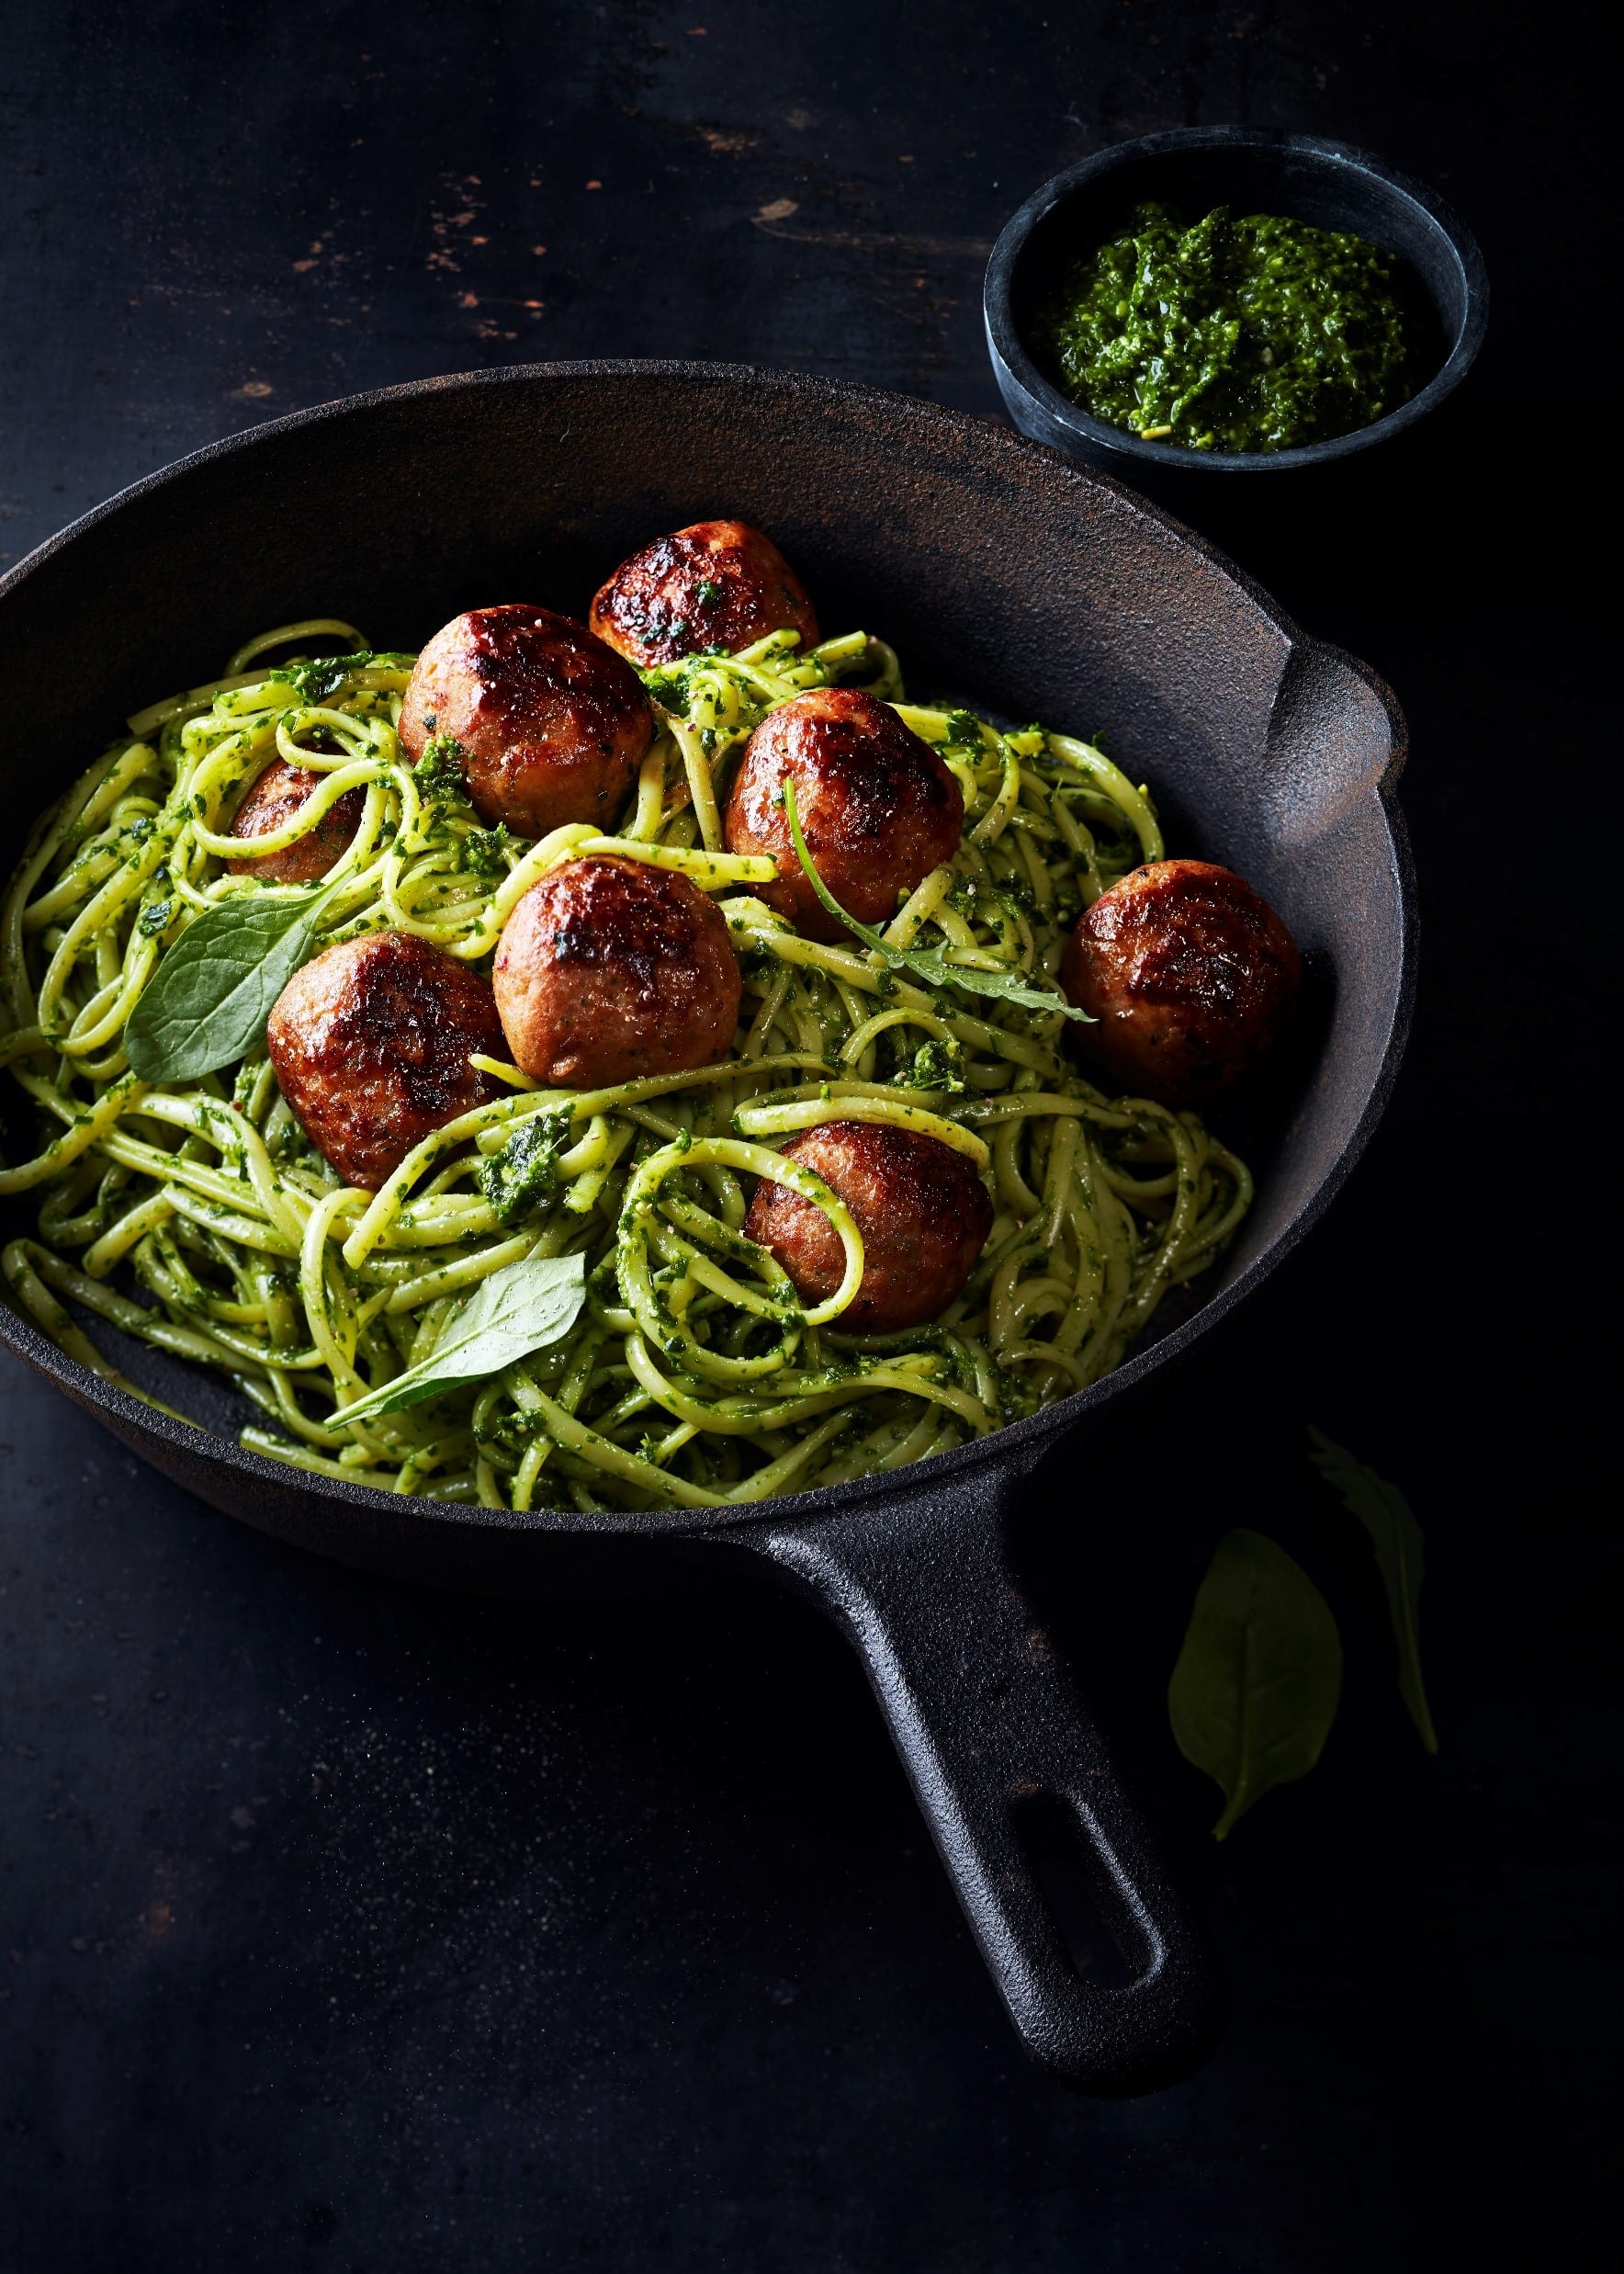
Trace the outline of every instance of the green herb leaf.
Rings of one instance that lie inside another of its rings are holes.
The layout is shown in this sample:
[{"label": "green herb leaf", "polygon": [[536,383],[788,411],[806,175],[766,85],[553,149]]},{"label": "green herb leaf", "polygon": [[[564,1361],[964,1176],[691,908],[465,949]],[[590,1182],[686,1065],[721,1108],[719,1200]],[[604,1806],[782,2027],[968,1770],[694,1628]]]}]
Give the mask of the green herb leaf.
[{"label": "green herb leaf", "polygon": [[1226,1797],[1213,1837],[1222,1841],[1247,1809],[1272,1786],[1305,1776],[1317,1760],[1336,1714],[1341,1684],[1342,1651],[1335,1619],[1312,1580],[1285,1551],[1267,1536],[1241,1527],[1222,1539],[1197,1596],[1190,1623],[1169,1687],[1167,1706],[1175,1737],[1185,1757],[1214,1779]]},{"label": "green herb leaf", "polygon": [[187,928],[162,960],[128,1021],[124,1043],[131,1069],[141,1080],[157,1082],[190,1080],[235,1062],[263,1045],[267,1016],[286,984],[313,952],[317,924],[336,886],[295,896],[265,889],[227,899],[209,909]]},{"label": "green herb leaf", "polygon": [[551,1197],[557,1186],[558,1156],[569,1124],[569,1114],[536,1114],[521,1120],[500,1151],[480,1163],[476,1175],[481,1194],[497,1214],[500,1222],[505,1226]]},{"label": "green herb leaf", "polygon": [[1311,1459],[1370,1534],[1384,1586],[1398,1654],[1398,1687],[1427,1751],[1436,1754],[1439,1748],[1423,1682],[1418,1652],[1418,1601],[1424,1572],[1424,1533],[1404,1494],[1393,1485],[1311,1425]]},{"label": "green herb leaf", "polygon": [[505,1266],[481,1282],[459,1314],[445,1329],[435,1350],[423,1361],[333,1415],[334,1424],[403,1409],[468,1382],[490,1377],[560,1338],[575,1321],[585,1300],[585,1259],[578,1255],[526,1260]]},{"label": "green herb leaf", "polygon": [[786,777],[784,784],[784,805],[794,847],[806,877],[822,905],[892,969],[906,970],[936,990],[954,987],[985,998],[994,998],[1090,1024],[1092,1016],[1067,1004],[1055,989],[1037,989],[1013,975],[952,965],[938,952],[919,949],[900,950],[890,946],[879,933],[848,913],[824,884],[807,850],[797,816],[793,781]]}]

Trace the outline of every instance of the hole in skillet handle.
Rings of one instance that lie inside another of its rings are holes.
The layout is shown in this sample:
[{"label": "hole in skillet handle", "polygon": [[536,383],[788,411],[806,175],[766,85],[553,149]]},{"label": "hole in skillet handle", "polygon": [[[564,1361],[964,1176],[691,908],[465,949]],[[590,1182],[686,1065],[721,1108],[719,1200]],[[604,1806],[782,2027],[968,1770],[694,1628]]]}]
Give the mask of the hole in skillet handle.
[{"label": "hole in skillet handle", "polygon": [[1150,1973],[1156,1954],[1143,1920],[1126,1900],[1072,1804],[1057,1793],[1041,1793],[1017,1798],[1013,1813],[1016,1837],[1058,1934],[1066,1959],[1080,1981],[1108,1991],[1125,1989]]}]

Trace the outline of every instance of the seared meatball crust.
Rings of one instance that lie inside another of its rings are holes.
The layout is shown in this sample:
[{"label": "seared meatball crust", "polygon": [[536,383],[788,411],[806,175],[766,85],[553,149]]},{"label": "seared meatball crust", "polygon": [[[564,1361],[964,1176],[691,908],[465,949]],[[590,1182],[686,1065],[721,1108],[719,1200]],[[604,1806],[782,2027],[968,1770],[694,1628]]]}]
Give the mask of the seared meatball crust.
[{"label": "seared meatball crust", "polygon": [[[308,833],[283,851],[260,857],[235,858],[225,863],[229,873],[255,875],[270,883],[306,883],[320,879],[346,852],[360,820],[366,792],[357,788],[343,795]],[[277,757],[261,773],[236,812],[230,833],[237,839],[249,840],[277,832],[291,823],[324,777],[317,771],[295,766]]]},{"label": "seared meatball crust", "polygon": [[593,824],[611,832],[654,736],[654,714],[632,666],[578,622],[540,606],[508,604],[468,612],[438,630],[421,652],[408,685],[400,723],[400,744],[414,764],[434,737],[452,737],[462,746],[469,798],[482,820],[535,838],[564,824]]},{"label": "seared meatball crust", "polygon": [[657,540],[622,563],[593,597],[589,618],[592,631],[643,670],[702,650],[718,647],[732,654],[778,629],[798,631],[803,650],[817,644],[819,635],[816,614],[802,585],[778,549],[762,532],[737,520],[713,520],[692,525]]},{"label": "seared meatball crust", "polygon": [[493,968],[495,1000],[513,1059],[530,1077],[554,1086],[593,1088],[711,1065],[727,1055],[739,1021],[742,976],[723,918],[708,895],[681,873],[619,856],[572,860],[549,872],[518,901],[504,927]]},{"label": "seared meatball crust", "polygon": [[496,1095],[501,1084],[468,1064],[469,1053],[502,1057],[502,1032],[491,987],[479,974],[411,933],[385,930],[335,944],[303,967],[287,985],[269,1015],[266,1041],[282,1094],[313,1144],[348,1183],[369,1191],[378,1189],[412,1148],[439,1126]]},{"label": "seared meatball crust", "polygon": [[964,809],[958,783],[938,754],[907,727],[892,707],[861,691],[838,687],[804,693],[767,714],[750,739],[732,785],[725,820],[726,846],[735,854],[770,854],[778,864],[778,882],[751,888],[811,939],[832,943],[849,936],[818,901],[795,854],[781,798],[784,779],[793,779],[797,814],[808,852],[827,888],[847,911],[871,926],[888,922],[903,897],[958,851]]},{"label": "seared meatball crust", "polygon": [[1073,1044],[1085,1064],[1109,1085],[1183,1108],[1231,1089],[1274,1046],[1288,1024],[1301,985],[1301,956],[1289,930],[1269,904],[1235,871],[1212,864],[1180,858],[1141,866],[1111,888],[1084,913],[1065,950],[1059,976],[1066,999],[1100,1023],[1071,1027]]},{"label": "seared meatball crust", "polygon": [[[851,1211],[864,1241],[864,1269],[857,1294],[836,1325],[851,1333],[892,1333],[932,1320],[961,1294],[992,1227],[994,1210],[976,1167],[964,1154],[930,1137],[896,1126],[838,1120],[820,1126],[783,1148],[784,1155],[819,1174]],[[843,1246],[822,1209],[784,1186],[763,1180],[752,1198],[743,1228],[784,1266],[808,1308],[830,1297],[840,1286],[844,1272]]]}]

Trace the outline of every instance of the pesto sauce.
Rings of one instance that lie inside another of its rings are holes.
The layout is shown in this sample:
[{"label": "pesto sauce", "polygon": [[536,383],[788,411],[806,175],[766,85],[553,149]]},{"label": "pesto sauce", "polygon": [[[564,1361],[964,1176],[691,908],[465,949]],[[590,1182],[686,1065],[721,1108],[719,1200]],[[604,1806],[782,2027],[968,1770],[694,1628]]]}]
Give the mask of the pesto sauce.
[{"label": "pesto sauce", "polygon": [[1269,453],[1334,437],[1371,423],[1405,402],[1414,391],[1412,344],[1391,260],[1378,247],[1352,234],[1326,232],[1289,218],[1263,214],[1235,218],[1222,206],[1188,229],[1165,205],[1138,208],[1131,232],[1076,261],[1039,316],[1035,344],[1053,359],[1064,392],[1096,418],[1152,440],[1201,451]]}]

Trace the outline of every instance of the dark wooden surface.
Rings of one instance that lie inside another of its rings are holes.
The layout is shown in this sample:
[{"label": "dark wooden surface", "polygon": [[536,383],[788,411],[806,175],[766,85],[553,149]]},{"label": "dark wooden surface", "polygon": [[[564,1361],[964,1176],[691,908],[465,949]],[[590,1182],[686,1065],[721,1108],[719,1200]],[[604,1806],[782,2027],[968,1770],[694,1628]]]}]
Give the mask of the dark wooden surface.
[{"label": "dark wooden surface", "polygon": [[[1597,14],[1311,1],[759,6],[738,1],[132,8],[8,2],[0,11],[6,320],[0,340],[0,562],[180,451],[287,409],[386,381],[524,358],[673,353],[797,365],[996,410],[980,337],[979,271],[1003,215],[1050,171],[1112,139],[1169,124],[1250,120],[1357,140],[1441,186],[1482,236],[1497,297],[1488,351],[1424,479],[1352,515],[1223,531],[1307,623],[1366,653],[1397,685],[1415,738],[1408,790],[1427,916],[1422,1014],[1390,1120],[1330,1223],[1213,1353],[1035,1492],[1021,1546],[1032,1578],[1179,1867],[1204,1894],[1235,1966],[1238,2015],[1221,2054],[1190,2084],[1131,2106],[1073,2100],[1021,2066],[909,1804],[853,1661],[806,1611],[754,1593],[519,1607],[437,1600],[356,1579],[243,1533],[164,1485],[19,1369],[6,1367],[0,1689],[0,2265],[7,2273],[613,2268],[792,2274],[1475,2268],[1584,2274],[1618,2264],[1607,2191],[1616,2133],[1616,1844],[1602,1776],[1617,1754],[1613,1371],[1583,1323],[1611,1297],[1596,1250],[1613,1212],[1597,968],[1610,936],[1604,598],[1573,550],[1593,503],[1564,460],[1610,418],[1589,298],[1609,187]],[[1198,1575],[1233,1521],[1274,1532],[1313,1567],[1343,1622],[1348,1688],[1324,1763],[1212,1849],[1213,1793],[1173,1752],[1161,1698]],[[1426,1760],[1403,1717],[1367,1559],[1303,1467],[1309,1418],[1404,1482],[1428,1529],[1426,1657],[1444,1750]],[[220,531],[220,575],[254,531]]]}]

